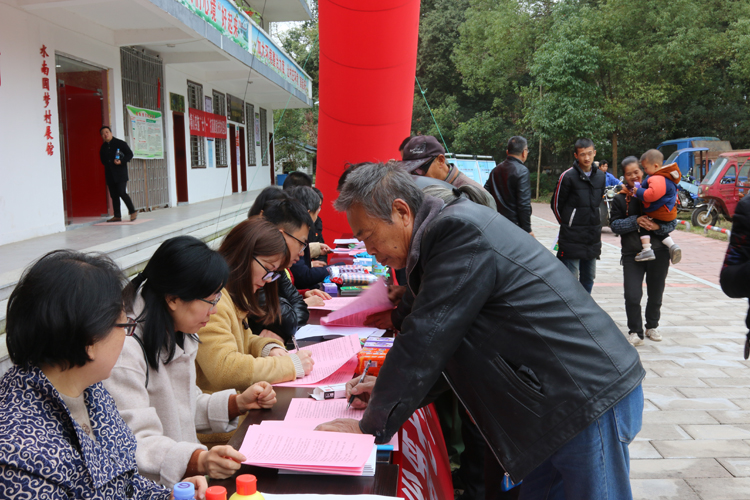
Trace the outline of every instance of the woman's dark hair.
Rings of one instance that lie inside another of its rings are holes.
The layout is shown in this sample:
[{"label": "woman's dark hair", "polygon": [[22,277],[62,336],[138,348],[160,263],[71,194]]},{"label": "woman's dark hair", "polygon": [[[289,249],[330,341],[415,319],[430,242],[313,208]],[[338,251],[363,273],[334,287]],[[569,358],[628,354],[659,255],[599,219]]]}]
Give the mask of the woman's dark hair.
[{"label": "woman's dark hair", "polygon": [[213,295],[222,289],[228,280],[229,272],[228,265],[216,251],[210,249],[203,241],[191,236],[179,236],[167,240],[162,243],[151,258],[143,271],[133,279],[124,292],[126,306],[131,310],[139,288],[145,305],[137,320],[142,321],[143,341],[147,363],[158,372],[161,352],[165,352],[164,363],[168,363],[174,358],[177,335],[167,302],[168,297],[176,297],[186,302],[197,300]]},{"label": "woman's dark hair", "polygon": [[300,186],[304,186],[311,187],[313,183],[311,177],[307,174],[303,172],[298,171],[294,171],[289,173],[283,184],[283,190],[287,191],[292,188]]},{"label": "woman's dark hair", "polygon": [[281,200],[269,202],[265,207],[263,213],[263,217],[274,225],[283,229],[288,233],[292,233],[298,230],[305,224],[308,231],[314,226],[310,215],[302,204],[295,199],[288,198]]},{"label": "woman's dark hair", "polygon": [[17,365],[56,365],[63,369],[84,365],[90,361],[86,348],[107,337],[123,312],[122,289],[125,279],[117,265],[105,255],[83,253],[70,250],[56,250],[45,255],[25,270],[8,301],[6,327],[6,341],[10,359]]},{"label": "woman's dark hair", "polygon": [[314,186],[312,188],[316,193],[319,197],[322,203],[324,200],[324,196],[321,190]]},{"label": "woman's dark hair", "polygon": [[625,168],[629,165],[633,163],[635,163],[639,168],[640,170],[640,164],[638,158],[634,156],[628,156],[622,160],[621,165],[624,173]]},{"label": "woman's dark hair", "polygon": [[289,261],[289,251],[282,233],[275,225],[261,217],[256,216],[245,220],[232,229],[226,236],[218,251],[225,259],[229,266],[229,280],[225,287],[236,307],[254,317],[259,322],[266,325],[276,322],[281,318],[280,307],[277,285],[276,281],[265,283],[263,289],[265,293],[265,309],[260,305],[257,294],[253,292],[252,270],[254,257],[284,255],[284,260],[278,269],[286,268]]},{"label": "woman's dark hair", "polygon": [[266,206],[270,201],[286,199],[288,198],[287,193],[277,186],[268,186],[261,191],[255,200],[248,213],[248,218],[253,216],[260,215],[262,211],[264,211]]},{"label": "woman's dark hair", "polygon": [[288,191],[290,197],[298,201],[310,212],[316,212],[321,206],[321,199],[311,187],[299,186]]}]

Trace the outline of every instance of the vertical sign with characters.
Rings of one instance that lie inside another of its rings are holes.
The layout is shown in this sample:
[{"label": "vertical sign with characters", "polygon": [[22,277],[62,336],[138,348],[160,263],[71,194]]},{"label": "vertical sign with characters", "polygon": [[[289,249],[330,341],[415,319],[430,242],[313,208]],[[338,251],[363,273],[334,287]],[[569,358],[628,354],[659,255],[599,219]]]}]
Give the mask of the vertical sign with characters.
[{"label": "vertical sign with characters", "polygon": [[48,156],[53,156],[54,152],[54,145],[52,141],[54,138],[51,131],[52,123],[52,114],[49,108],[51,100],[50,89],[50,77],[49,79],[50,68],[46,60],[51,56],[49,56],[46,45],[42,45],[40,49],[40,54],[42,58],[41,72],[42,74],[42,84],[44,108],[44,120],[45,126],[44,137],[47,142],[46,143],[45,151]]}]

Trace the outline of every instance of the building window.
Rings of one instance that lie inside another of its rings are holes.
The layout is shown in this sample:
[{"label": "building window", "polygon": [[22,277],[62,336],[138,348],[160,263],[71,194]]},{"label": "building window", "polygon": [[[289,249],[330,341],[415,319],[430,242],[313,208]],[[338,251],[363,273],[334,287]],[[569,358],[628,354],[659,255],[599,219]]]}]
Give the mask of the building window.
[{"label": "building window", "polygon": [[270,158],[269,160],[270,153],[268,150],[267,118],[267,112],[264,108],[260,108],[260,125],[261,143],[262,165],[266,166],[270,165]]},{"label": "building window", "polygon": [[[190,146],[191,168],[206,168],[205,140],[202,136],[190,135]],[[188,107],[194,109],[203,111],[203,90],[202,85],[189,81],[187,82],[188,94]]]},{"label": "building window", "polygon": [[246,104],[246,108],[247,124],[246,128],[247,146],[247,166],[256,166],[256,147],[254,109],[254,105],[250,104]]},{"label": "building window", "polygon": [[221,139],[217,138],[215,141],[215,158],[217,167],[228,167],[227,152],[227,139]]},{"label": "building window", "polygon": [[226,100],[225,95],[217,91],[213,91],[213,113],[218,115],[227,116],[226,107]]}]

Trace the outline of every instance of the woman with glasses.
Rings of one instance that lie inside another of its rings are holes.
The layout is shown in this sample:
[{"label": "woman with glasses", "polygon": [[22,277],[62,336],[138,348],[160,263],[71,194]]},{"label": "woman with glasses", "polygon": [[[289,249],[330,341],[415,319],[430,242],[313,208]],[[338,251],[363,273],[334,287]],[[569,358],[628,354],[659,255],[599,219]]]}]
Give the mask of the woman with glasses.
[{"label": "woman with glasses", "polygon": [[[122,300],[122,285],[124,278],[116,265],[106,257],[61,250],[46,255],[26,270],[9,298],[6,328],[8,352],[14,364],[0,382],[0,498],[88,498],[92,499],[131,498],[170,499],[171,491],[142,476],[137,469],[136,438],[120,415],[113,399],[101,383],[110,373],[133,326],[126,316]],[[207,486],[204,477],[189,478],[202,498]]]},{"label": "woman with glasses", "polygon": [[189,236],[180,236],[165,241],[157,250],[143,271],[126,287],[124,295],[135,334],[128,338],[111,376],[104,384],[112,395],[123,418],[137,438],[136,460],[140,473],[164,485],[172,485],[187,476],[204,475],[219,479],[229,477],[237,471],[245,457],[230,446],[217,446],[209,450],[199,442],[197,433],[225,433],[236,428],[239,416],[250,409],[269,408],[275,403],[275,393],[268,383],[263,382],[250,386],[240,394],[230,390],[207,394],[202,392],[196,384],[195,360],[200,342],[196,334],[216,311],[222,298],[221,290],[228,278],[228,267],[223,258],[200,240]]},{"label": "woman with glasses", "polygon": [[[197,357],[198,384],[205,392],[215,392],[230,389],[244,390],[253,384],[263,380],[272,383],[290,381],[308,374],[312,371],[313,362],[309,351],[301,351],[295,354],[289,354],[280,341],[258,336],[264,326],[279,321],[281,310],[276,280],[280,277],[290,257],[284,237],[277,227],[263,218],[257,216],[243,221],[229,232],[218,250],[229,265],[229,278],[222,292],[222,297],[216,313],[200,331],[201,341]],[[262,290],[266,301],[261,305],[258,294]]]}]

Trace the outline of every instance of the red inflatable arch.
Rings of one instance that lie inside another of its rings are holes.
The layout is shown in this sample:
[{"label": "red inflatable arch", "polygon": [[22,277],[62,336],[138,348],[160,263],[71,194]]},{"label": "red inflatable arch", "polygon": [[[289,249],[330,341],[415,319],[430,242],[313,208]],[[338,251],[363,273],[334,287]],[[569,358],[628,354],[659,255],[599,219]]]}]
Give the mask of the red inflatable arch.
[{"label": "red inflatable arch", "polygon": [[334,239],[351,232],[344,214],[336,213],[331,204],[337,198],[336,186],[346,162],[385,161],[399,157],[398,146],[410,131],[413,102],[420,6],[419,0],[319,0],[319,29],[320,63],[318,143],[317,172],[316,185],[325,195],[322,213],[325,239],[331,246]]}]

